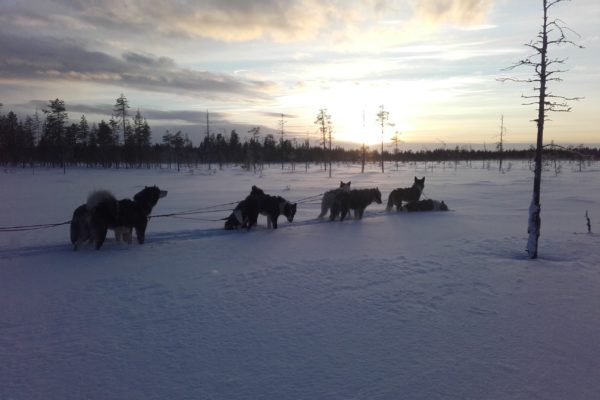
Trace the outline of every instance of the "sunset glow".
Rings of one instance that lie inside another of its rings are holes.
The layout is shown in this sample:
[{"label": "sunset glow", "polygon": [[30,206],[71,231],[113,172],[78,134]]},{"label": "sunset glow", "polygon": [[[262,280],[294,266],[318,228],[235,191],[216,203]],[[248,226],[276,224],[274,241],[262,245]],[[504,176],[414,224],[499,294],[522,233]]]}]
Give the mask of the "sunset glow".
[{"label": "sunset glow", "polygon": [[[521,94],[532,94],[531,85],[498,82],[507,73],[501,70],[529,54],[524,44],[535,38],[541,22],[541,6],[538,1],[496,0],[451,0],[341,1],[337,0],[181,1],[176,3],[160,0],[101,1],[92,3],[61,0],[50,2],[0,0],[0,98],[3,113],[12,110],[23,116],[45,107],[50,99],[64,99],[70,119],[76,120],[84,113],[91,122],[110,118],[115,99],[123,92],[132,108],[147,116],[156,139],[167,129],[184,131],[196,144],[205,133],[205,110],[213,114],[213,131],[222,133],[235,129],[243,136],[252,126],[261,126],[264,132],[277,133],[282,113],[288,137],[318,141],[318,130],[314,122],[319,109],[327,109],[332,119],[335,141],[373,144],[382,142],[381,128],[376,121],[377,108],[382,104],[390,114],[390,125],[385,127],[383,139],[388,143],[397,130],[404,142],[427,143],[492,143],[502,114],[508,129],[507,140],[513,143],[533,142],[535,107],[522,106]],[[587,48],[553,48],[555,56],[568,58],[563,82],[553,84],[553,91],[569,97],[585,97],[568,113],[553,116],[547,127],[547,139],[568,143],[600,143],[597,96],[600,92],[600,3],[594,0],[579,0],[560,4],[553,12],[579,34],[573,38]],[[514,74],[532,74],[524,69]]]}]

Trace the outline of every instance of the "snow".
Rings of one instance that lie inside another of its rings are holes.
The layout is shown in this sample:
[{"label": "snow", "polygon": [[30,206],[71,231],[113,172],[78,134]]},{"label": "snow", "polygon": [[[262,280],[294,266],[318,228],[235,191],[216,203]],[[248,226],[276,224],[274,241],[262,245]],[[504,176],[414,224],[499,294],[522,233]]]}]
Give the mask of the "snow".
[{"label": "snow", "polygon": [[[588,209],[593,230],[600,230],[600,169],[594,163],[579,173],[566,164],[558,176],[545,172],[542,185],[542,222],[538,260],[527,259],[527,219],[533,181],[528,162],[514,162],[505,174],[479,164],[403,164],[398,172],[389,164],[386,174],[377,173],[377,165],[361,175],[360,166],[336,165],[331,179],[317,167],[282,172],[275,164],[260,176],[235,167],[218,170],[67,170],[6,170],[0,174],[0,226],[65,222],[93,189],[108,188],[118,197],[130,197],[146,184],[170,191],[154,208],[154,216],[243,200],[253,184],[292,201],[319,194],[351,179],[353,188],[380,187],[384,204],[369,206],[362,221],[317,221],[320,201],[301,202],[293,224],[280,217],[278,230],[267,230],[265,217],[259,217],[259,227],[251,232],[222,230],[223,222],[206,221],[226,217],[233,205],[215,207],[220,212],[150,219],[145,245],[116,243],[111,233],[100,252],[88,246],[74,253],[69,242],[68,225],[29,232],[0,233],[0,399],[595,399],[600,391],[600,268],[599,235],[587,233],[585,213]],[[384,212],[390,190],[411,185],[415,176],[426,178],[424,195],[448,203],[451,212],[409,213]]]}]

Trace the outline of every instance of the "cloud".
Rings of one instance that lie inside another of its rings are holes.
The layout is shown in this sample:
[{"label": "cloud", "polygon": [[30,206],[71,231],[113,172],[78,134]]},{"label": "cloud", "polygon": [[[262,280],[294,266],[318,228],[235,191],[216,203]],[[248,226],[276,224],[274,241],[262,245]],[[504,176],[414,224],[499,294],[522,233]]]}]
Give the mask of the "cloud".
[{"label": "cloud", "polygon": [[3,24],[23,28],[32,27],[53,29],[74,29],[87,36],[98,30],[115,37],[130,40],[135,36],[144,38],[153,37],[160,38],[171,37],[204,38],[232,42],[265,39],[279,42],[300,41],[314,38],[324,31],[331,31],[362,20],[369,15],[379,15],[393,9],[394,1],[388,0],[208,0],[201,1],[191,0],[130,0],[126,2],[119,0],[88,1],[82,0],[56,0],[48,4],[16,3],[4,9],[0,20]]},{"label": "cloud", "polygon": [[171,58],[159,57],[146,53],[125,52],[120,58],[103,52],[89,50],[70,40],[60,40],[53,38],[26,38],[8,35],[0,35],[0,76],[5,79],[54,80],[54,81],[91,82],[172,94],[176,93],[205,98],[225,98],[233,96],[241,100],[256,100],[264,97],[277,86],[271,82],[247,79],[227,74],[181,68]]},{"label": "cloud", "polygon": [[292,119],[300,117],[298,115],[281,113],[273,112],[261,112],[260,115],[271,118],[281,119],[282,117],[285,119]]},{"label": "cloud", "polygon": [[413,0],[412,5],[415,12],[418,17],[437,23],[446,23],[455,24],[461,26],[467,26],[481,24],[485,22],[486,18],[492,7],[494,2],[493,0]]}]

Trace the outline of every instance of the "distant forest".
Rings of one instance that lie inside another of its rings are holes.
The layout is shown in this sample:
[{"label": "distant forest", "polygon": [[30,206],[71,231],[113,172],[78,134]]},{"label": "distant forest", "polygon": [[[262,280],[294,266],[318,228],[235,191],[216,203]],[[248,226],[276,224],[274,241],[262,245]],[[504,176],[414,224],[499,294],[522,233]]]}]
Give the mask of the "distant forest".
[{"label": "distant forest", "polygon": [[[133,116],[129,116],[127,99],[122,95],[116,101],[113,115],[108,119],[90,125],[83,114],[77,123],[69,121],[64,101],[59,99],[49,101],[41,116],[38,112],[21,120],[12,110],[5,114],[0,106],[0,164],[4,166],[20,166],[24,168],[36,166],[66,168],[73,167],[134,168],[174,167],[178,168],[205,165],[211,168],[234,163],[255,170],[265,164],[291,165],[293,169],[297,163],[314,163],[326,165],[332,162],[379,162],[382,154],[376,150],[335,148],[324,139],[318,146],[311,145],[308,140],[298,142],[285,139],[277,139],[271,134],[262,135],[258,126],[250,130],[243,140],[237,130],[232,130],[228,136],[220,133],[207,133],[201,143],[195,147],[183,132],[165,132],[158,143],[153,140],[153,133],[145,117],[138,110]],[[414,151],[383,151],[383,160],[403,162],[432,161],[532,160],[534,153],[533,147],[523,150],[504,150],[499,142],[492,150],[475,150],[464,146],[460,147]],[[549,145],[547,152],[551,158],[578,161],[600,159],[600,149],[580,146],[565,148]]]}]

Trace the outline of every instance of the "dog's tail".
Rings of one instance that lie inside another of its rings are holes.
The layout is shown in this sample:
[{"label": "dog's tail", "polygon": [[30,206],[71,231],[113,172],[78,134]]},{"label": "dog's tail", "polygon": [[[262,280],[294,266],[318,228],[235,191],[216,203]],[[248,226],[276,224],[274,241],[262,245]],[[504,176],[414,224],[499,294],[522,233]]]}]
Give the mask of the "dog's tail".
[{"label": "dog's tail", "polygon": [[87,200],[86,208],[90,211],[96,208],[99,204],[104,203],[116,203],[116,199],[114,195],[110,191],[104,190],[97,190],[90,193]]},{"label": "dog's tail", "polygon": [[107,228],[118,225],[119,213],[119,203],[111,192],[104,190],[99,190],[91,193],[85,206],[90,213],[90,224],[95,232],[93,235],[98,236],[102,236],[102,231],[105,234]]}]

